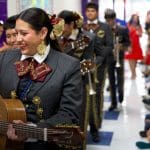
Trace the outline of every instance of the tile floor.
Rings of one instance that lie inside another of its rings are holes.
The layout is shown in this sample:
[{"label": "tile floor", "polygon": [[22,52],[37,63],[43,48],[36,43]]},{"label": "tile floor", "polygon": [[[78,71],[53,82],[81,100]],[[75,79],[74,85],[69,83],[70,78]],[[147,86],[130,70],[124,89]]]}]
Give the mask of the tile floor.
[{"label": "tile floor", "polygon": [[[137,146],[136,148],[135,143],[137,141],[144,141],[140,137],[138,133],[138,132],[144,128],[144,120],[145,114],[149,112],[147,111],[142,103],[142,95],[145,95],[146,92],[144,87],[144,83],[145,81],[141,73],[141,68],[139,64],[137,67],[137,77],[135,80],[131,80],[130,77],[130,72],[129,67],[127,62],[125,62],[125,96],[124,101],[122,105],[122,109],[116,112],[111,113],[107,111],[107,110],[110,105],[109,96],[109,92],[105,92],[104,113],[104,118],[102,128],[100,131],[101,141],[98,143],[94,143],[92,142],[89,134],[88,133],[87,146],[87,150],[137,150]],[[107,86],[108,82],[106,79],[106,84]]]}]

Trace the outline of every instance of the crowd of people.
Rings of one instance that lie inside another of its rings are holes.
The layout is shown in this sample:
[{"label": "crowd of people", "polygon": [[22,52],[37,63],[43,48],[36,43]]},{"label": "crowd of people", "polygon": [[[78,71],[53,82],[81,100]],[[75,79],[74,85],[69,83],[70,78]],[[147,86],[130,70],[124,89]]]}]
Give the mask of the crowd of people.
[{"label": "crowd of people", "polygon": [[[89,124],[91,137],[94,142],[99,142],[101,138],[98,132],[102,126],[103,114],[104,91],[105,80],[108,74],[111,103],[107,111],[115,111],[118,107],[118,103],[122,104],[124,99],[124,59],[129,60],[129,64],[131,71],[131,78],[133,81],[136,77],[136,64],[139,59],[148,67],[150,63],[150,44],[148,41],[146,56],[143,55],[140,43],[140,38],[142,35],[142,29],[138,14],[133,14],[126,26],[122,26],[116,21],[117,15],[115,11],[109,8],[105,10],[104,14],[105,22],[101,22],[98,17],[99,11],[99,6],[91,1],[86,6],[85,10],[86,18],[84,23],[84,19],[79,13],[68,10],[63,10],[56,15],[47,14],[45,11],[39,8],[30,8],[25,10],[20,13],[10,17],[4,22],[0,22],[0,35],[1,39],[0,56],[0,93],[1,99],[8,99],[12,98],[12,91],[15,92],[15,98],[19,99],[24,105],[26,114],[27,122],[14,119],[13,124],[8,125],[7,138],[14,143],[18,141],[24,142],[22,145],[24,150],[29,150],[34,149],[38,150],[61,149],[67,149],[86,150],[86,140],[87,128]],[[72,145],[73,143],[57,144],[57,138],[47,142],[48,137],[47,133],[49,128],[53,128],[62,126],[66,129],[80,127],[81,132],[77,133],[82,135],[83,131],[84,137],[82,140],[82,144]],[[43,140],[39,139],[32,139],[26,135],[19,134],[16,130],[14,124],[28,125],[32,123],[37,128],[43,128],[44,132],[44,136]],[[150,28],[150,14],[148,11],[145,29],[149,38]],[[143,74],[148,78],[150,71],[148,68]],[[14,150],[20,149],[20,145],[14,144]],[[147,134],[149,135],[149,129],[146,128]],[[150,96],[146,100],[150,103]],[[4,147],[11,146],[6,144]]]},{"label": "crowd of people", "polygon": [[[150,75],[149,77],[150,73],[150,67],[149,69],[150,61],[150,33],[149,35],[150,31],[150,11],[148,11],[146,17],[145,25],[145,29],[147,36],[147,43],[146,47],[145,56],[144,56],[142,61],[143,65],[143,75],[145,79],[145,88],[147,92],[146,91],[146,95],[144,95],[142,100],[143,104],[147,110],[149,112],[150,110]],[[136,142],[136,146],[141,149],[149,149],[150,147],[150,115],[148,112],[148,114],[145,115],[144,125],[144,129],[140,131],[139,132],[140,137],[142,138],[146,138],[147,140],[147,142],[142,141],[138,141]]]}]

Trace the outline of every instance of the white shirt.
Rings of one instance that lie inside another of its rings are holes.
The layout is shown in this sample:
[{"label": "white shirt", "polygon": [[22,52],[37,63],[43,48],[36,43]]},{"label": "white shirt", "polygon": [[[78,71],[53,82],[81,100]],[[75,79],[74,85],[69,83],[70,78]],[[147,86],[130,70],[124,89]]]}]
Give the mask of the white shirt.
[{"label": "white shirt", "polygon": [[28,58],[34,58],[37,62],[41,64],[43,61],[44,63],[44,61],[47,57],[49,53],[50,49],[50,45],[48,45],[45,50],[44,54],[43,55],[39,55],[37,52],[36,54],[32,56],[26,55],[22,55],[20,60],[22,61]]},{"label": "white shirt", "polygon": [[96,19],[92,21],[88,20],[87,19],[87,24],[98,24],[98,19]]},{"label": "white shirt", "polygon": [[79,31],[78,29],[74,29],[71,34],[68,38],[69,39],[76,40],[78,35]]}]

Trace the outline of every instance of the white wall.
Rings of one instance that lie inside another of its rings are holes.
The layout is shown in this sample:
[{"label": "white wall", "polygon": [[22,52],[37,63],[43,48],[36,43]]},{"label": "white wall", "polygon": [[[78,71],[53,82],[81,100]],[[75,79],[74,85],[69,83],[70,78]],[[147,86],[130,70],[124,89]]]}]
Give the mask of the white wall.
[{"label": "white wall", "polygon": [[8,16],[14,15],[17,14],[17,4],[18,0],[7,0],[7,12]]},{"label": "white wall", "polygon": [[[52,9],[53,13],[55,13],[56,14],[65,9],[70,10],[76,11],[80,13],[81,13],[81,0],[52,0],[52,2],[53,8],[52,6],[53,11]],[[8,16],[14,15],[18,13],[19,11],[19,7],[18,5],[20,0],[8,0]]]},{"label": "white wall", "polygon": [[[145,21],[146,12],[150,9],[150,1],[146,0],[127,0],[126,13],[127,21],[128,21],[131,15],[131,14],[135,13],[139,13],[141,22],[142,24],[143,25]],[[56,14],[65,9],[76,11],[80,13],[81,13],[81,0],[49,0],[52,4],[52,12]],[[100,4],[99,7],[100,13],[99,11],[100,20],[104,21],[104,10],[107,8],[112,8],[113,6],[112,0],[99,0]],[[15,14],[19,12],[19,7],[18,5],[21,0],[8,0],[8,16],[10,16]],[[115,0],[115,8],[117,15],[118,18],[123,19],[123,0]],[[28,0],[26,1],[31,1],[29,0]]]},{"label": "white wall", "polygon": [[80,13],[81,13],[81,0],[53,0],[53,12],[56,13],[56,14],[65,9],[70,10],[76,11]]},{"label": "white wall", "polygon": [[[140,17],[140,20],[142,25],[144,24],[147,11],[150,10],[150,1],[146,0],[126,0],[126,21],[129,21],[130,18],[133,13],[138,13]],[[100,20],[104,21],[104,12],[106,8],[111,8],[112,10],[113,6],[112,0],[99,0],[99,6]],[[123,19],[125,18],[123,18],[124,12],[124,5],[123,0],[115,0],[115,10],[118,18]]]}]

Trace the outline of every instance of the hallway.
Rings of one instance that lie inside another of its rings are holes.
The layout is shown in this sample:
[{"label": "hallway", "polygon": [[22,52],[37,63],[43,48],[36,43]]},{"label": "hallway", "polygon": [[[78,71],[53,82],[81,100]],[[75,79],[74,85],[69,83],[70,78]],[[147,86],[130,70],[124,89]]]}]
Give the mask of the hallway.
[{"label": "hallway", "polygon": [[[141,67],[138,63],[137,68],[137,76],[136,80],[131,80],[130,77],[130,72],[129,67],[127,62],[125,62],[125,96],[124,101],[122,105],[118,111],[112,112],[107,112],[108,108],[110,105],[109,92],[105,92],[104,113],[104,118],[103,123],[101,131],[100,129],[101,141],[98,143],[93,143],[90,138],[90,135],[88,135],[88,141],[87,150],[137,150],[136,144],[135,146],[136,141],[142,141],[145,139],[141,139],[139,135],[139,131],[144,129],[144,118],[146,113],[148,113],[148,112],[145,108],[142,102],[142,95],[145,95],[146,92],[144,88],[144,78],[142,77],[141,68]],[[106,85],[108,85],[108,81],[106,79]]]}]

